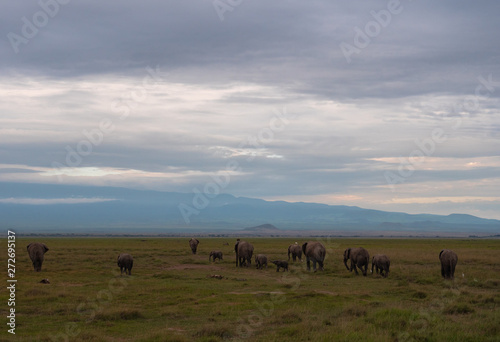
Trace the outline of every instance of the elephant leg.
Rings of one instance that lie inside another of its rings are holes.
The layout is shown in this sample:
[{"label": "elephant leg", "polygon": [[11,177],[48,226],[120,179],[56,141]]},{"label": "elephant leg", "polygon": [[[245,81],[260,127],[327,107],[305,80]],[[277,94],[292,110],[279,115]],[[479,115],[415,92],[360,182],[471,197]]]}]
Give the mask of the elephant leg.
[{"label": "elephant leg", "polygon": [[318,261],[319,266],[319,270],[323,271],[324,269],[324,267],[323,269],[324,265],[323,261]]},{"label": "elephant leg", "polygon": [[316,271],[316,264],[317,262],[315,258],[313,261],[313,270]]},{"label": "elephant leg", "polygon": [[354,270],[357,276],[358,275],[360,274],[358,273],[356,263],[355,265],[353,262],[352,267]]},{"label": "elephant leg", "polygon": [[307,263],[307,270],[310,270],[310,260],[308,256],[306,261]]}]

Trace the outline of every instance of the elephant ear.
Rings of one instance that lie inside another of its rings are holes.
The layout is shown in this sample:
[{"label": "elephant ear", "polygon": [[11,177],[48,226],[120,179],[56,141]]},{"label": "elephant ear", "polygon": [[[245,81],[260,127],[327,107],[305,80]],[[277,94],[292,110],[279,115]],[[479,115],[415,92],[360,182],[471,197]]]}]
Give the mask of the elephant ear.
[{"label": "elephant ear", "polygon": [[439,258],[441,258],[441,256],[444,251],[444,249],[440,251],[442,252],[439,253]]},{"label": "elephant ear", "polygon": [[236,241],[238,242],[235,244],[235,252],[237,252],[239,243],[240,243],[240,241]]},{"label": "elephant ear", "polygon": [[351,248],[347,248],[349,249],[346,249],[345,254],[346,259],[349,259],[350,258]]},{"label": "elephant ear", "polygon": [[308,243],[307,242],[302,245],[302,250],[305,255],[306,248]]},{"label": "elephant ear", "polygon": [[199,240],[197,239],[194,240],[199,244]]},{"label": "elephant ear", "polygon": [[46,253],[49,249],[46,245],[42,243],[42,245],[44,249],[44,253]]},{"label": "elephant ear", "polygon": [[27,249],[29,252],[30,247],[33,243],[29,243],[31,244],[27,245]]}]

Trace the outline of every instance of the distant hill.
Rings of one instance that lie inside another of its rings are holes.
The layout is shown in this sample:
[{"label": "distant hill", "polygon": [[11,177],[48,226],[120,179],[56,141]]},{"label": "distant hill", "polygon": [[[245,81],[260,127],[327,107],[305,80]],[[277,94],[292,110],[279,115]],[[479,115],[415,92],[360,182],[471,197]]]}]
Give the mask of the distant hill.
[{"label": "distant hill", "polygon": [[252,227],[248,227],[243,229],[243,230],[248,231],[279,231],[279,229],[273,225],[271,224],[263,224],[258,226]]},{"label": "distant hill", "polygon": [[264,233],[271,234],[275,233],[279,233],[280,231],[278,228],[271,224],[263,224],[258,226],[252,227],[248,227],[243,229],[243,231],[248,232]]},{"label": "distant hill", "polygon": [[298,233],[305,232],[404,232],[408,234],[423,232],[438,235],[445,232],[452,234],[497,234],[500,230],[500,221],[480,218],[463,214],[440,215],[420,214],[412,214],[365,209],[354,206],[335,206],[313,203],[292,203],[281,201],[271,201],[221,194],[204,202],[193,194],[130,189],[113,187],[98,187],[43,184],[5,183],[0,182],[0,224],[2,228],[18,229],[23,232],[72,232],[76,231],[99,232],[119,231],[124,233],[157,232],[169,232],[216,231],[273,234],[293,231]]}]

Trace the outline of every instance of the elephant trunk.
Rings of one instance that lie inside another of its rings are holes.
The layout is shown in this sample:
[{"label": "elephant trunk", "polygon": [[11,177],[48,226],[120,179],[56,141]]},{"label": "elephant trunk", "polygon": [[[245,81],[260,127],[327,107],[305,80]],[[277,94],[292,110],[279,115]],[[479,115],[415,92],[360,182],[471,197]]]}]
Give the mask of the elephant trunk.
[{"label": "elephant trunk", "polygon": [[348,266],[347,265],[347,260],[350,259],[351,248],[349,248],[344,251],[344,264],[347,270],[350,270]]}]

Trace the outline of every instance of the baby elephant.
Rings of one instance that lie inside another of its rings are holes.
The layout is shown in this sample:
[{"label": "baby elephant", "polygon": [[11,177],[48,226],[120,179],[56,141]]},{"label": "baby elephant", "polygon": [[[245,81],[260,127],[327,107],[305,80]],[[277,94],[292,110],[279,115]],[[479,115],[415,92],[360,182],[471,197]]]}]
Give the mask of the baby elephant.
[{"label": "baby elephant", "polygon": [[255,262],[257,266],[255,267],[258,269],[262,269],[264,265],[265,265],[267,269],[267,259],[266,255],[260,254],[259,254],[255,256]]},{"label": "baby elephant", "polygon": [[223,260],[223,254],[222,252],[218,250],[213,250],[215,251],[211,251],[209,257],[209,261],[213,258],[214,263],[217,257],[219,260]]},{"label": "baby elephant", "polygon": [[389,258],[386,255],[378,254],[372,257],[372,268],[371,272],[373,273],[374,266],[377,274],[378,274],[380,270],[380,275],[381,275],[385,278],[387,277],[389,272],[390,262]]},{"label": "baby elephant", "polygon": [[45,244],[36,242],[35,243],[31,243],[27,246],[27,250],[29,254],[31,260],[35,271],[40,273],[42,266],[42,264],[44,260],[44,254],[49,250],[47,246]]},{"label": "baby elephant", "polygon": [[126,275],[128,270],[128,275],[131,275],[131,270],[133,266],[133,258],[130,254],[122,253],[118,256],[118,261],[117,263],[120,268],[121,272],[122,275],[124,270]]},{"label": "baby elephant", "polygon": [[277,272],[279,272],[280,268],[283,268],[283,272],[288,271],[288,262],[286,261],[272,261],[273,264],[277,265]]}]

